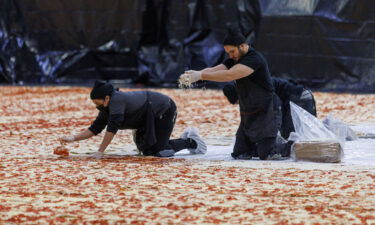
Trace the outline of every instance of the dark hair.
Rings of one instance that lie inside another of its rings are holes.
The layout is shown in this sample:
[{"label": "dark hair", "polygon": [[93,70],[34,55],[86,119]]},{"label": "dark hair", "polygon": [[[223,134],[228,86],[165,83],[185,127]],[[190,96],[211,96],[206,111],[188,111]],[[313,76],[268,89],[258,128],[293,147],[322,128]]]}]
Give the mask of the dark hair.
[{"label": "dark hair", "polygon": [[224,46],[227,45],[239,46],[244,43],[246,43],[246,38],[244,37],[239,29],[234,27],[230,27],[230,25],[228,25],[228,31],[224,39],[223,44]]},{"label": "dark hair", "polygon": [[95,81],[94,87],[93,88],[90,94],[90,98],[93,99],[103,99],[107,96],[110,96],[113,92],[115,90],[112,84],[101,81]]}]

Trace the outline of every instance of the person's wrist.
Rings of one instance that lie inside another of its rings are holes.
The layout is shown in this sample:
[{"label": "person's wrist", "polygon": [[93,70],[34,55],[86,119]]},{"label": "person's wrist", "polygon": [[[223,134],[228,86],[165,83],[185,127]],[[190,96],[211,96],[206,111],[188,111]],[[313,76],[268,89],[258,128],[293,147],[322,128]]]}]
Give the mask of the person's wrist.
[{"label": "person's wrist", "polygon": [[199,71],[199,80],[203,80],[203,71]]},{"label": "person's wrist", "polygon": [[75,136],[73,135],[69,135],[71,136],[67,136],[65,139],[66,142],[74,142],[75,140]]}]

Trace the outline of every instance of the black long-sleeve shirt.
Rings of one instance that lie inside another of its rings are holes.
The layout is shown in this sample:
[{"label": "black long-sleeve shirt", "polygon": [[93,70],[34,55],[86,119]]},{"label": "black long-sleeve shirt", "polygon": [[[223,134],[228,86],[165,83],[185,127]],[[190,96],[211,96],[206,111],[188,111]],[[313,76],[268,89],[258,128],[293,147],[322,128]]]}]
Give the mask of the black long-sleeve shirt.
[{"label": "black long-sleeve shirt", "polygon": [[107,131],[115,133],[120,129],[137,129],[145,125],[145,118],[148,111],[148,107],[150,107],[155,117],[161,116],[170,106],[170,98],[167,96],[157,92],[147,91],[137,91],[127,92],[115,91],[111,96],[109,103],[108,109],[100,111],[96,119],[89,128],[95,135],[99,134],[107,125]]}]

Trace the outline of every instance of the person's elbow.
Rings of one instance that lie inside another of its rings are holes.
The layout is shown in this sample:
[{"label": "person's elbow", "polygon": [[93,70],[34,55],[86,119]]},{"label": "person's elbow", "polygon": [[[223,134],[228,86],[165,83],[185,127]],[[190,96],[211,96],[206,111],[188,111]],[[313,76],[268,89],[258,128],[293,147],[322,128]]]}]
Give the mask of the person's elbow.
[{"label": "person's elbow", "polygon": [[227,72],[222,76],[221,77],[220,82],[230,82],[234,80],[235,80],[233,76],[234,75]]}]

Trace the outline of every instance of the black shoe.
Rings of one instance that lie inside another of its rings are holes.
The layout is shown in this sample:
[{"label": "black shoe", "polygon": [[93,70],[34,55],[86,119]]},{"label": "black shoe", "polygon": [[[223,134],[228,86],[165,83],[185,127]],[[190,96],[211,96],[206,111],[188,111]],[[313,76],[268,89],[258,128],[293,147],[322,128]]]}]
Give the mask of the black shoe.
[{"label": "black shoe", "polygon": [[294,144],[294,141],[288,141],[285,146],[284,152],[283,152],[282,156],[285,157],[290,157],[292,145]]},{"label": "black shoe", "polygon": [[161,157],[170,157],[174,156],[175,151],[173,150],[163,150],[159,152],[154,156]]},{"label": "black shoe", "polygon": [[267,160],[273,160],[277,161],[282,160],[286,160],[290,158],[288,157],[284,157],[277,153],[276,154],[270,155],[267,157]]},{"label": "black shoe", "polygon": [[[270,154],[270,157],[274,156],[272,155],[280,155],[280,157],[290,157],[291,151],[291,146],[292,146],[294,142],[293,141],[289,141],[283,144],[277,144],[274,149]],[[278,158],[276,156],[274,157]]]},{"label": "black shoe", "polygon": [[233,152],[231,155],[234,159],[243,160],[250,160],[252,159],[252,155],[249,153],[244,153],[237,155],[236,156]]}]

